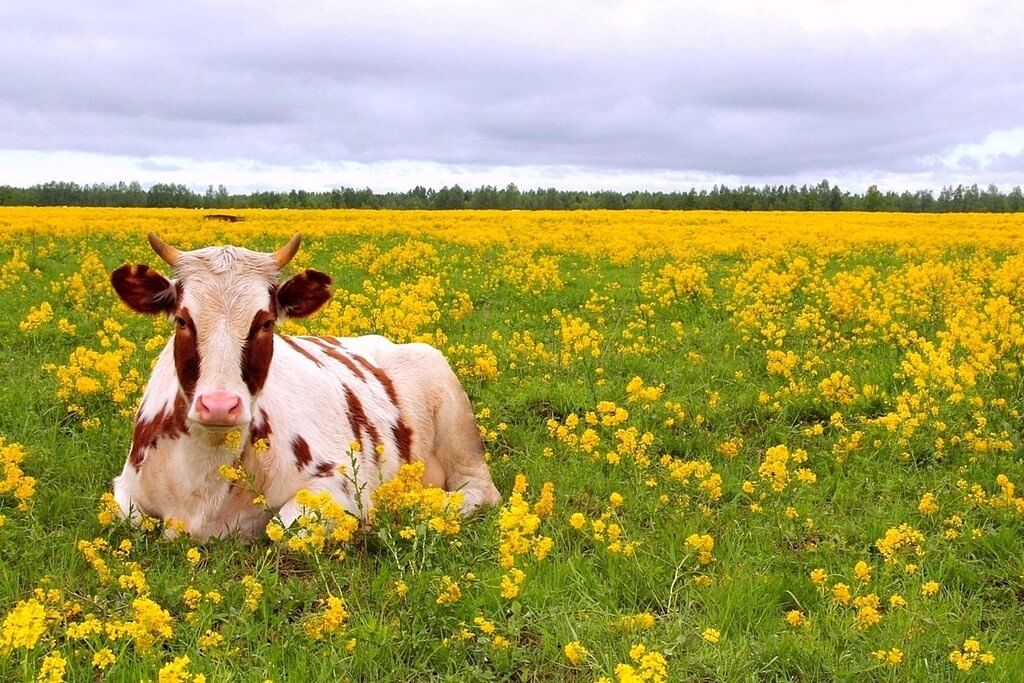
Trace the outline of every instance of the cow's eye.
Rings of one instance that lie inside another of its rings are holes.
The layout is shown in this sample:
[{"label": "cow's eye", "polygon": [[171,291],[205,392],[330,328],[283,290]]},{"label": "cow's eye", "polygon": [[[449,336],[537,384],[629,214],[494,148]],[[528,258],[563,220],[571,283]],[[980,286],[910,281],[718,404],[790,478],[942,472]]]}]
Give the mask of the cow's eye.
[{"label": "cow's eye", "polygon": [[272,329],[274,325],[273,319],[267,319],[262,325],[262,331],[268,331]]},{"label": "cow's eye", "polygon": [[179,316],[174,319],[177,329],[185,329],[187,325],[186,321],[183,317]]}]

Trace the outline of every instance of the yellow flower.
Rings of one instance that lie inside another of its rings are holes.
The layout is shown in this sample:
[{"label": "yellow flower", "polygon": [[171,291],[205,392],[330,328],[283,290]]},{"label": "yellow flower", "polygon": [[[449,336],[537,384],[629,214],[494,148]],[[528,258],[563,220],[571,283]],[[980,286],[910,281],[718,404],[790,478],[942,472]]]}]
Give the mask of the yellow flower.
[{"label": "yellow flower", "polygon": [[157,602],[145,597],[140,597],[132,601],[132,609],[134,620],[123,625],[123,632],[134,640],[137,649],[143,652],[149,649],[158,637],[167,638],[172,637],[172,627],[173,619],[168,611],[164,610]]},{"label": "yellow flower", "polygon": [[582,513],[576,512],[578,513],[573,513],[570,517],[569,522],[572,527],[577,530],[582,529],[586,522],[586,517]]},{"label": "yellow flower", "polygon": [[965,671],[972,669],[975,664],[989,665],[995,662],[995,656],[989,651],[983,650],[979,641],[974,638],[969,638],[964,641],[962,649],[954,649],[949,655],[949,661],[955,665],[958,670]]},{"label": "yellow flower", "polygon": [[205,681],[201,674],[193,676],[188,670],[190,659],[187,655],[176,658],[171,662],[162,667],[158,673],[158,683],[198,683],[198,681]]},{"label": "yellow flower", "polygon": [[923,586],[921,588],[922,595],[926,597],[930,597],[936,594],[940,587],[939,583],[935,581],[929,581],[921,585]]},{"label": "yellow flower", "polygon": [[858,561],[854,568],[854,574],[857,579],[862,582],[867,582],[871,580],[872,567],[864,561]]},{"label": "yellow flower", "polygon": [[315,640],[320,640],[328,635],[344,632],[349,614],[341,597],[330,596],[323,603],[324,609],[306,622],[305,629],[307,635]]},{"label": "yellow flower", "polygon": [[121,511],[112,494],[108,492],[101,495],[100,502],[100,508],[97,514],[98,520],[102,527],[109,526],[121,517]]},{"label": "yellow flower", "polygon": [[197,644],[200,650],[203,651],[213,648],[223,642],[224,638],[221,634],[212,630],[208,630],[198,638]]},{"label": "yellow flower", "polygon": [[445,575],[441,577],[441,590],[436,600],[436,604],[442,605],[457,602],[461,597],[461,590],[457,582],[453,581],[450,576]]},{"label": "yellow flower", "polygon": [[244,472],[241,467],[233,467],[226,464],[220,465],[219,472],[220,476],[224,479],[231,482],[236,482],[242,479],[244,475]]},{"label": "yellow flower", "polygon": [[285,531],[284,527],[276,521],[272,520],[267,524],[265,532],[269,539],[274,542],[279,542],[284,537]]},{"label": "yellow flower", "polygon": [[925,492],[919,502],[918,507],[919,512],[924,515],[932,515],[939,511],[939,507],[935,501],[935,495],[930,492]]},{"label": "yellow flower", "polygon": [[258,608],[260,599],[263,594],[263,587],[255,577],[251,575],[247,575],[242,578],[242,583],[246,590],[246,596],[244,600],[244,605],[247,610],[254,613]]},{"label": "yellow flower", "polygon": [[802,625],[807,623],[807,620],[802,611],[793,609],[787,612],[785,616],[785,620],[787,624],[794,627]]},{"label": "yellow flower", "polygon": [[698,563],[704,565],[711,563],[714,544],[714,539],[709,535],[705,535],[691,534],[686,540],[686,545],[698,551]]},{"label": "yellow flower", "polygon": [[202,558],[201,553],[195,548],[190,548],[186,553],[186,559],[190,565],[194,566],[198,565]]},{"label": "yellow flower", "polygon": [[44,658],[37,676],[37,681],[44,683],[61,683],[64,679],[64,675],[67,662],[60,652],[53,651]]},{"label": "yellow flower", "polygon": [[554,504],[553,491],[553,484],[550,482],[544,482],[540,496],[534,506],[534,514],[540,517],[547,517],[552,513]]},{"label": "yellow flower", "polygon": [[810,577],[812,582],[817,586],[823,586],[829,577],[823,568],[817,568],[810,573]]},{"label": "yellow flower", "polygon": [[191,610],[197,609],[202,596],[201,592],[190,585],[184,591],[182,597],[184,604]]},{"label": "yellow flower", "polygon": [[18,603],[5,618],[0,627],[0,653],[7,652],[13,649],[32,649],[47,629],[45,607],[34,599],[30,599]]},{"label": "yellow flower", "polygon": [[893,648],[889,650],[879,650],[872,653],[878,660],[893,667],[900,665],[903,661],[904,655],[903,651],[898,648]]},{"label": "yellow flower", "polygon": [[93,656],[91,662],[92,667],[102,671],[112,665],[116,662],[116,657],[112,651],[108,648],[104,647],[96,652]]},{"label": "yellow flower", "polygon": [[588,650],[577,641],[572,641],[564,646],[563,651],[566,658],[572,665],[576,665],[589,654]]},{"label": "yellow flower", "polygon": [[717,629],[708,627],[710,628],[705,628],[701,635],[703,639],[712,644],[716,644],[720,641],[721,635]]}]

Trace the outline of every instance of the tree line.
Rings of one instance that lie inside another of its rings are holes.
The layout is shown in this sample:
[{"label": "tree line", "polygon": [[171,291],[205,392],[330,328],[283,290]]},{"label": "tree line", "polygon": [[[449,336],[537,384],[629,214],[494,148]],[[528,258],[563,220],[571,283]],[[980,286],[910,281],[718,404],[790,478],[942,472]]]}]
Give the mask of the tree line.
[{"label": "tree line", "polygon": [[27,187],[0,186],[0,206],[170,207],[216,209],[266,208],[473,209],[534,210],[614,209],[797,211],[992,212],[1016,212],[1024,210],[1024,198],[1020,185],[1005,193],[992,184],[983,190],[975,184],[943,187],[937,194],[930,190],[896,192],[884,191],[873,185],[862,193],[844,191],[824,180],[815,185],[718,186],[709,189],[662,192],[579,191],[547,189],[520,190],[514,183],[502,188],[486,185],[466,190],[457,185],[436,190],[419,186],[405,192],[376,193],[371,189],[341,187],[325,191],[290,190],[231,193],[222,184],[199,193],[182,184],[157,183],[145,189],[140,183],[88,184],[54,181]]}]

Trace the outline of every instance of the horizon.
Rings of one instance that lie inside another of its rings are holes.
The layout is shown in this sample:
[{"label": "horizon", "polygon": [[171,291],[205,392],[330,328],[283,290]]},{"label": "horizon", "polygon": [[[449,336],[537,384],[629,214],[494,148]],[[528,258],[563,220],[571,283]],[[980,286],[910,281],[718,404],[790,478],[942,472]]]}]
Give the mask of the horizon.
[{"label": "horizon", "polygon": [[784,184],[761,184],[743,183],[735,185],[720,183],[704,186],[680,187],[668,190],[653,190],[640,188],[621,190],[608,188],[586,189],[571,187],[542,186],[524,187],[513,182],[464,186],[458,183],[436,187],[420,183],[401,189],[381,190],[367,185],[334,185],[314,190],[302,187],[258,188],[250,190],[235,190],[223,183],[196,185],[159,181],[144,183],[137,180],[93,181],[80,182],[75,180],[57,179],[21,186],[6,184],[0,186],[20,190],[24,190],[56,184],[73,184],[83,189],[104,187],[113,189],[137,183],[143,191],[149,191],[155,186],[184,187],[190,192],[200,195],[223,188],[229,196],[246,196],[262,193],[275,193],[306,192],[312,194],[324,194],[340,190],[369,191],[377,196],[410,194],[420,188],[433,193],[457,188],[469,192],[490,188],[500,192],[512,187],[523,193],[547,191],[588,194],[613,193],[624,195],[649,193],[654,194],[667,194],[708,193],[717,189],[736,191],[747,189],[758,191],[769,189],[815,189],[825,183],[833,190],[838,189],[845,195],[862,197],[873,188],[882,194],[913,194],[926,193],[935,195],[960,188],[965,189],[976,188],[981,192],[986,192],[994,188],[1003,195],[1020,190],[1024,184],[1019,182],[1003,187],[993,184],[971,183],[909,189],[899,189],[872,184],[863,190],[848,188],[824,177],[816,182],[808,182]]}]

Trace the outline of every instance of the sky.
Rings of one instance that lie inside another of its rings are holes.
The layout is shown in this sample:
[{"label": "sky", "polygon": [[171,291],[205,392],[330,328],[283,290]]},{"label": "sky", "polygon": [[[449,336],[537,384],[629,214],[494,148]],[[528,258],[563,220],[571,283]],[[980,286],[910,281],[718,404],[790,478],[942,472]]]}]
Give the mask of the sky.
[{"label": "sky", "polygon": [[1009,188],[1024,183],[1024,15],[1016,2],[778,1],[769,3],[554,0],[512,2],[325,2],[25,3],[0,0],[0,183],[22,186],[49,180],[171,182],[202,188],[223,183],[231,191],[351,186],[386,191],[447,185],[517,184],[520,188],[676,190],[724,184],[803,184],[828,179],[846,189],[912,190],[973,183]]}]

